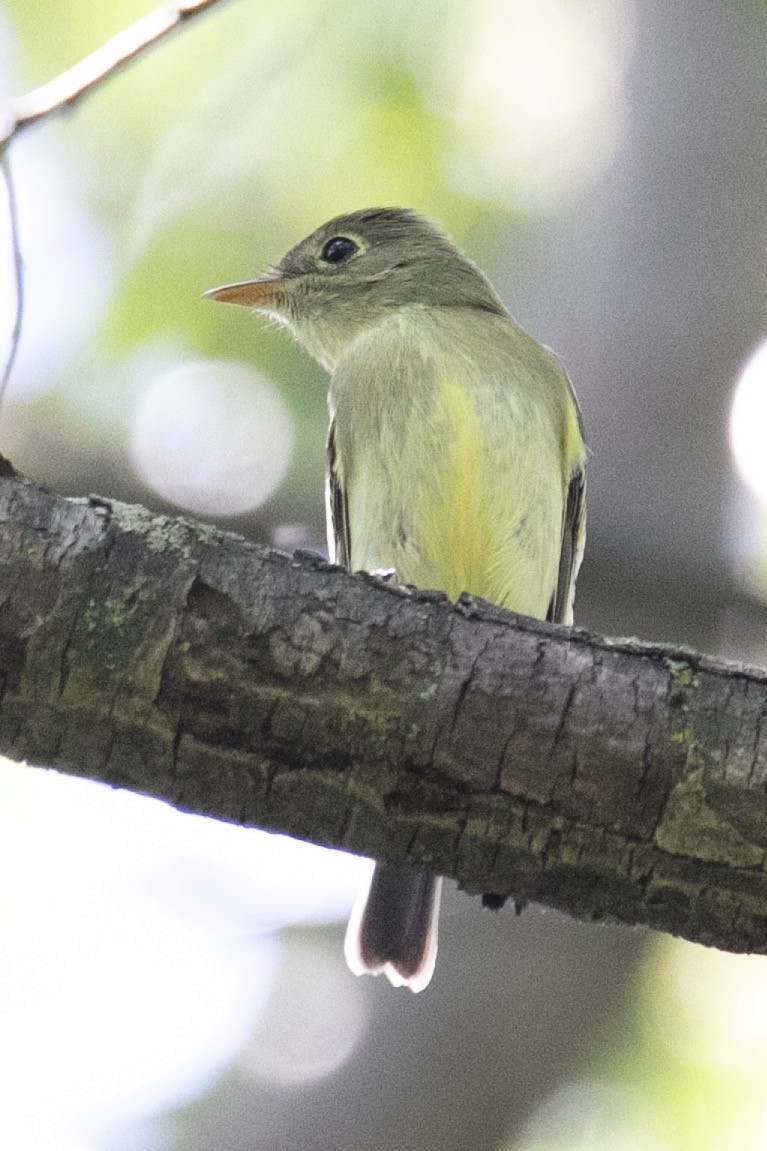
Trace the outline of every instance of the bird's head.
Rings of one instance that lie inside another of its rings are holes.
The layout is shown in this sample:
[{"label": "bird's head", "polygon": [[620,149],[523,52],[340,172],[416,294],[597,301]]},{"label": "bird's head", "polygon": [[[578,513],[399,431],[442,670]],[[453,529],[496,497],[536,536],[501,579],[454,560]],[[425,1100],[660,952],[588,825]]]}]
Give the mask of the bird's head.
[{"label": "bird's head", "polygon": [[402,209],[366,209],[334,218],[291,249],[266,276],[209,290],[205,297],[258,309],[288,326],[301,344],[323,365],[330,370],[347,347],[360,335],[404,307],[474,307],[504,314],[504,309],[486,278],[438,228],[413,211]]}]

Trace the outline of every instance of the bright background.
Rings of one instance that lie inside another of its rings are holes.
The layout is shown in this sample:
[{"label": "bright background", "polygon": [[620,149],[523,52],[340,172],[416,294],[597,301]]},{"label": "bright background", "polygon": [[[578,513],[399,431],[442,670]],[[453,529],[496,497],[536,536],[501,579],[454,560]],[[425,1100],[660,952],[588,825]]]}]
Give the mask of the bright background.
[{"label": "bright background", "polygon": [[[676,641],[762,665],[767,660],[767,6],[758,0],[702,0],[694,5],[622,0],[241,0],[217,8],[136,63],[65,118],[30,131],[12,149],[28,290],[22,347],[0,421],[0,449],[29,475],[70,494],[98,493],[198,515],[280,547],[323,546],[324,375],[283,337],[241,311],[201,301],[205,288],[254,275],[330,215],[362,206],[409,205],[439,220],[487,271],[517,319],[565,359],[582,403],[591,448],[589,542],[576,607],[578,622],[605,632]],[[363,864],[346,856],[184,815],[139,797],[3,762],[0,778],[0,1146],[19,1151],[336,1151],[734,1151],[767,1149],[767,959],[731,957],[642,931],[577,923],[539,908],[493,915],[448,885],[436,979],[420,997],[347,974],[340,954],[343,926]],[[0,0],[0,91],[10,96],[52,77],[148,10],[147,0]],[[11,321],[9,269],[0,265],[0,338]]]}]

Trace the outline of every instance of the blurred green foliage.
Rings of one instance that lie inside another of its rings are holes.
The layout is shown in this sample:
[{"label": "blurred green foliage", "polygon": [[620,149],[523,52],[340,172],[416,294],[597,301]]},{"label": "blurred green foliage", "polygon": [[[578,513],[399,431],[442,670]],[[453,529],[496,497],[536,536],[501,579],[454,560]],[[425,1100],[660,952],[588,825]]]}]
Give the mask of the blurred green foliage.
[{"label": "blurred green foliage", "polygon": [[[438,220],[494,274],[502,265],[505,245],[518,221],[514,189],[482,170],[486,123],[473,123],[467,99],[472,53],[487,51],[488,37],[535,32],[534,50],[543,54],[530,107],[531,122],[545,129],[537,103],[548,85],[557,100],[561,45],[546,65],[545,21],[554,18],[565,38],[579,23],[565,5],[537,19],[531,6],[512,4],[510,25],[499,5],[440,0],[411,3],[370,0],[351,6],[320,0],[289,0],[279,5],[261,1],[220,5],[155,48],[89,95],[66,120],[39,126],[16,146],[35,152],[38,165],[58,167],[82,228],[93,234],[102,251],[101,267],[81,267],[89,298],[98,301],[90,326],[62,343],[60,356],[34,379],[35,401],[12,391],[6,419],[12,454],[20,467],[69,491],[88,456],[87,481],[107,486],[110,494],[159,503],[138,481],[126,456],[133,408],[147,383],[151,360],[172,362],[174,357],[241,357],[272,376],[297,421],[294,466],[272,501],[236,526],[267,539],[282,520],[307,523],[309,539],[321,539],[321,496],[325,415],[323,375],[298,350],[243,314],[231,314],[199,299],[206,287],[258,274],[297,240],[333,214],[367,205],[407,204]],[[55,25],[45,4],[9,0],[4,7],[18,52],[17,81],[26,89],[71,64],[146,10],[140,2],[106,6],[82,1],[56,5]],[[25,288],[30,300],[57,267],[30,260]],[[608,39],[617,21],[602,4],[585,13],[585,28],[596,23]],[[585,75],[593,62],[576,38],[569,65]],[[471,194],[455,172],[467,163],[467,144],[476,151]],[[558,140],[543,133],[542,148],[556,155]],[[48,429],[55,422],[58,448],[51,453]],[[72,290],[62,275],[53,295]],[[37,225],[30,212],[21,222],[30,231]],[[40,196],[36,212],[55,210]],[[19,165],[19,195],[24,195],[23,164]]]}]

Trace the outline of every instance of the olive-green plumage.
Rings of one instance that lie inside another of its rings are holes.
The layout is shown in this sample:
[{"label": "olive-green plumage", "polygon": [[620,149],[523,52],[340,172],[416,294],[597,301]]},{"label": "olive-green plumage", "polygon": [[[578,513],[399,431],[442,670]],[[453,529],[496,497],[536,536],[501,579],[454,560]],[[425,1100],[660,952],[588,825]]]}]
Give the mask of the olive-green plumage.
[{"label": "olive-green plumage", "polygon": [[[434,226],[409,210],[373,209],[341,216],[324,225],[288,253],[269,277],[212,291],[213,297],[259,308],[285,322],[305,349],[329,371],[328,522],[330,556],[354,570],[394,569],[398,581],[442,590],[454,598],[464,590],[523,614],[571,623],[574,588],[585,536],[585,450],[576,398],[556,357],[513,322],[483,274]],[[385,970],[392,980],[418,990],[428,982],[434,965],[439,885],[431,875],[378,865],[366,905],[358,903],[347,937],[347,957],[354,970]]]}]

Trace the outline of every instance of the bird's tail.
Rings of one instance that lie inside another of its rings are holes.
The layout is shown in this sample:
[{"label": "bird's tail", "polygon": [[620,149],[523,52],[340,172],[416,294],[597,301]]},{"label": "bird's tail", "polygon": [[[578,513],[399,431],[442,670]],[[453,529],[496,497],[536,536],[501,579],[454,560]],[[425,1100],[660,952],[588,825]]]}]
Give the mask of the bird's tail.
[{"label": "bird's tail", "polygon": [[376,863],[369,888],[362,888],[349,923],[345,943],[345,953],[348,965],[355,974],[384,972],[395,986],[408,986],[415,992],[422,990],[431,979],[436,961],[438,920],[441,886],[441,879],[429,871],[417,871],[386,863]]}]

